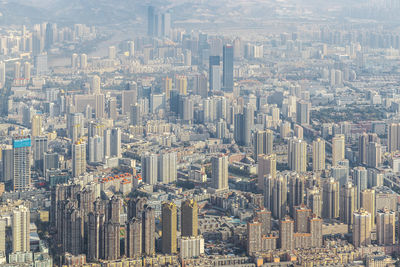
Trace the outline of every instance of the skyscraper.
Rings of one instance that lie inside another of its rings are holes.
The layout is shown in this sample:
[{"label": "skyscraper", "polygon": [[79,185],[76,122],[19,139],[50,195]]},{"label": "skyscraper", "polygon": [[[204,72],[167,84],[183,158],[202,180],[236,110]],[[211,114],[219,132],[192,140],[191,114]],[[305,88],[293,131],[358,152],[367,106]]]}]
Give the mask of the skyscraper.
[{"label": "skyscraper", "polygon": [[382,148],[380,144],[375,142],[370,142],[368,145],[368,151],[367,162],[367,166],[372,168],[376,168],[380,166],[382,161]]},{"label": "skyscraper", "polygon": [[187,199],[182,203],[181,208],[181,236],[186,236],[190,237],[191,236],[195,237],[198,236],[198,208],[197,201],[196,201],[192,199]]},{"label": "skyscraper", "polygon": [[212,187],[217,190],[225,190],[229,188],[228,183],[228,156],[222,155],[218,155],[220,156],[215,156],[211,158],[212,166]]},{"label": "skyscraper", "polygon": [[249,104],[247,104],[244,108],[242,114],[235,114],[234,117],[234,138],[237,144],[244,146],[250,146],[251,144],[251,130],[253,129],[254,125],[254,109],[253,105]]},{"label": "skyscraper", "polygon": [[221,73],[220,60],[220,56],[210,56],[209,59],[209,90],[212,92],[221,90]]},{"label": "skyscraper", "polygon": [[375,203],[376,202],[375,195],[375,190],[373,189],[366,189],[361,192],[361,208],[365,209],[367,211],[371,214],[371,228],[374,228],[375,226],[375,216],[376,212]]},{"label": "skyscraper", "polygon": [[233,58],[233,46],[229,44],[227,44],[223,46],[223,84],[224,90],[228,91],[232,91],[233,89]]},{"label": "skyscraper", "polygon": [[44,155],[48,150],[48,137],[46,136],[37,136],[33,138],[33,145],[32,143],[33,154],[34,166],[36,170],[43,171],[44,169]]},{"label": "skyscraper", "polygon": [[325,140],[318,138],[314,141],[313,142],[313,171],[321,171],[325,169]]},{"label": "skyscraper", "polygon": [[294,232],[299,233],[308,233],[308,222],[310,215],[311,217],[312,211],[308,207],[303,204],[299,206],[296,206],[294,209]]},{"label": "skyscraper", "polygon": [[154,255],[155,253],[155,210],[148,206],[146,206],[142,214],[142,224],[143,228],[142,233],[143,234],[142,239],[142,244],[143,254],[146,255]]},{"label": "skyscraper", "polygon": [[30,252],[30,210],[26,207],[21,205],[13,210],[12,215],[12,244],[13,252]]},{"label": "skyscraper", "polygon": [[70,138],[72,142],[74,142],[78,140],[84,133],[84,123],[83,114],[79,113],[71,113],[67,114],[67,132],[68,138]]},{"label": "skyscraper", "polygon": [[143,228],[141,219],[135,218],[133,218],[127,222],[126,227],[125,248],[125,255],[129,258],[134,258],[142,255],[142,230]]},{"label": "skyscraper", "polygon": [[177,253],[177,210],[176,205],[172,202],[168,202],[162,204],[162,252],[166,254],[173,254]]},{"label": "skyscraper", "polygon": [[158,171],[158,159],[157,155],[153,154],[143,154],[141,158],[141,166],[143,182],[151,185],[157,183]]},{"label": "skyscraper", "polygon": [[367,189],[368,185],[368,175],[367,170],[363,167],[357,167],[353,169],[353,180],[357,190],[356,195],[357,193],[357,199],[356,206],[358,210],[361,206],[361,192],[366,189]]},{"label": "skyscraper", "polygon": [[91,93],[95,95],[100,94],[101,92],[101,81],[99,76],[95,75],[94,75],[91,80],[91,84],[90,85],[91,89]]},{"label": "skyscraper", "polygon": [[110,148],[111,157],[120,157],[122,156],[121,147],[121,129],[119,128],[115,128],[111,129],[111,134],[110,141],[111,139]]},{"label": "skyscraper", "polygon": [[279,223],[279,247],[283,250],[293,250],[294,248],[294,241],[293,237],[294,231],[294,221],[288,216],[285,217],[281,219]]},{"label": "skyscraper", "polygon": [[254,153],[257,158],[259,154],[269,154],[273,152],[273,144],[274,136],[272,130],[266,129],[268,130],[262,131],[257,131],[254,135]]},{"label": "skyscraper", "polygon": [[273,180],[272,197],[273,201],[272,202],[272,213],[273,217],[278,219],[282,219],[286,216],[287,212],[287,184],[286,179],[282,176],[279,177]]},{"label": "skyscraper", "polygon": [[265,189],[264,188],[264,181],[266,176],[270,176],[273,178],[277,177],[276,176],[276,154],[267,154],[269,155],[260,154],[258,160],[258,188],[261,190]]},{"label": "skyscraper", "polygon": [[353,245],[356,247],[367,246],[371,244],[371,214],[366,211],[367,210],[361,209],[355,212],[354,211],[353,228]]},{"label": "skyscraper", "polygon": [[323,188],[323,205],[324,209],[322,211],[322,216],[323,218],[332,219],[339,217],[339,183],[332,178],[330,178],[324,183]]},{"label": "skyscraper", "polygon": [[246,245],[248,255],[253,255],[253,254],[262,250],[262,223],[257,221],[250,221],[252,222],[247,222],[247,247]]},{"label": "skyscraper", "polygon": [[288,163],[290,170],[295,171],[299,173],[304,172],[306,172],[307,168],[307,143],[300,139],[294,138],[289,140],[288,153]]},{"label": "skyscraper", "polygon": [[21,191],[29,189],[31,184],[31,171],[30,167],[31,157],[31,141],[30,137],[22,136],[13,138],[13,187],[15,191]]},{"label": "skyscraper", "polygon": [[134,82],[130,82],[128,88],[129,86],[129,90],[124,90],[122,93],[122,100],[121,98],[122,104],[122,109],[121,107],[122,114],[129,114],[131,105],[135,105],[138,101],[138,97],[137,84]]},{"label": "skyscraper", "polygon": [[344,159],[345,159],[345,136],[341,134],[337,135],[335,135],[332,139],[332,166],[336,166],[338,163],[340,161]]},{"label": "skyscraper", "polygon": [[396,240],[395,237],[396,226],[395,217],[395,212],[393,211],[389,211],[388,209],[378,210],[376,217],[376,225],[377,241],[379,245],[394,245]]},{"label": "skyscraper", "polygon": [[340,190],[340,212],[339,210],[340,220],[344,223],[351,225],[353,222],[353,214],[356,209],[356,200],[357,202],[356,195],[356,190],[352,183],[348,182],[350,183],[345,184]]},{"label": "skyscraper", "polygon": [[42,116],[40,115],[35,115],[32,117],[31,128],[31,133],[32,137],[41,136],[42,134]]},{"label": "skyscraper", "polygon": [[400,123],[392,123],[388,125],[388,150],[389,152],[393,152],[399,150],[400,148]]},{"label": "skyscraper", "polygon": [[321,218],[322,216],[322,194],[320,188],[316,187],[312,187],[314,188],[307,189],[306,202],[307,206],[311,208],[312,209],[312,213],[316,215],[317,217]]},{"label": "skyscraper", "polygon": [[170,152],[168,153],[161,153],[158,157],[158,180],[159,182],[168,184],[169,183],[175,182],[177,178],[177,156],[175,152]]},{"label": "skyscraper", "polygon": [[82,174],[86,172],[86,143],[82,141],[76,141],[72,146],[72,175],[73,177],[77,177]]},{"label": "skyscraper", "polygon": [[297,117],[296,122],[301,125],[308,125],[310,122],[310,103],[307,102],[303,100],[299,100],[296,104],[296,115]]},{"label": "skyscraper", "polygon": [[96,135],[92,137],[89,137],[88,151],[89,153],[89,162],[92,163],[99,163],[103,161],[104,155],[104,146],[103,137]]},{"label": "skyscraper", "polygon": [[147,13],[147,35],[151,37],[154,36],[155,36],[155,10],[153,6],[148,6]]},{"label": "skyscraper", "polygon": [[115,223],[111,221],[109,221],[105,223],[104,229],[105,243],[104,248],[105,246],[104,253],[104,259],[109,260],[117,260],[120,256],[120,227],[119,223]]}]

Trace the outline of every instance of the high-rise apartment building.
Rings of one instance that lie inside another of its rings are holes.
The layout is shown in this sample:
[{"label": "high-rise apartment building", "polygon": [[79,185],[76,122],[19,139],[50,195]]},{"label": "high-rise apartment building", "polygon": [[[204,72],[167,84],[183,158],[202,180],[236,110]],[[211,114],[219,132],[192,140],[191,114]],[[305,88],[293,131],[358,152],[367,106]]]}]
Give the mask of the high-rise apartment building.
[{"label": "high-rise apartment building", "polygon": [[356,204],[357,200],[356,189],[353,185],[353,184],[349,182],[349,183],[345,184],[340,190],[340,212],[339,210],[340,220],[344,223],[351,225],[353,222],[353,214],[356,209]]},{"label": "high-rise apartment building", "polygon": [[151,185],[157,183],[158,171],[158,159],[157,155],[153,154],[143,154],[141,158],[141,164],[142,176],[143,182]]},{"label": "high-rise apartment building", "polygon": [[198,208],[197,201],[196,201],[192,199],[186,199],[181,205],[181,236],[189,236],[187,237],[194,236],[194,237],[198,236]]},{"label": "high-rise apartment building", "polygon": [[72,146],[72,175],[73,177],[77,177],[82,174],[86,172],[86,143],[82,141],[76,141]]},{"label": "high-rise apartment building", "polygon": [[162,208],[162,252],[166,254],[173,254],[177,253],[177,209],[176,205],[172,202],[163,203]]},{"label": "high-rise apartment building", "polygon": [[322,217],[324,218],[331,219],[338,218],[339,216],[339,183],[332,178],[329,178],[323,185],[323,204]]},{"label": "high-rise apartment building", "polygon": [[394,245],[396,240],[395,236],[396,228],[396,224],[395,220],[396,216],[394,211],[391,211],[387,209],[383,209],[378,211],[376,217],[376,225],[377,241],[379,245]]},{"label": "high-rise apartment building", "polygon": [[289,168],[290,170],[295,171],[299,173],[306,172],[307,168],[307,143],[300,139],[294,138],[289,140],[288,153],[288,162]]},{"label": "high-rise apartment building", "polygon": [[266,129],[268,130],[262,131],[257,131],[254,135],[254,153],[256,157],[256,158],[261,154],[269,154],[273,152],[273,144],[274,136],[272,130]]},{"label": "high-rise apartment building", "polygon": [[12,248],[13,252],[30,252],[30,210],[26,207],[21,205],[13,210],[12,215]]},{"label": "high-rise apartment building", "polygon": [[371,228],[374,228],[375,226],[375,216],[376,212],[375,203],[376,202],[375,195],[375,190],[373,189],[366,189],[361,192],[361,208],[365,209],[367,211],[371,214]]},{"label": "high-rise apartment building", "polygon": [[332,166],[336,166],[337,165],[339,161],[341,161],[345,159],[345,136],[341,134],[337,135],[335,135],[332,139]]},{"label": "high-rise apartment building", "polygon": [[13,189],[16,191],[21,191],[29,189],[31,184],[31,170],[30,166],[31,158],[31,141],[30,137],[23,136],[13,138],[13,167]]},{"label": "high-rise apartment building", "polygon": [[175,152],[168,152],[166,153],[161,153],[158,157],[158,181],[162,183],[166,183],[166,184],[174,182],[177,180],[177,156]]},{"label": "high-rise apartment building", "polygon": [[220,156],[215,156],[211,158],[212,166],[212,187],[217,190],[225,190],[229,188],[228,183],[228,156],[222,155],[218,155]]},{"label": "high-rise apartment building", "polygon": [[363,209],[357,210],[359,211],[354,212],[353,225],[353,244],[356,248],[357,247],[367,246],[371,244],[371,214],[365,210]]},{"label": "high-rise apartment building", "polygon": [[313,146],[312,150],[313,156],[312,160],[313,166],[313,171],[321,171],[325,170],[325,140],[318,138],[314,141],[313,142]]},{"label": "high-rise apartment building", "polygon": [[264,181],[266,177],[266,176],[270,176],[273,178],[277,177],[276,176],[276,154],[270,154],[266,155],[262,154],[258,154],[258,188],[262,190],[264,189]]}]

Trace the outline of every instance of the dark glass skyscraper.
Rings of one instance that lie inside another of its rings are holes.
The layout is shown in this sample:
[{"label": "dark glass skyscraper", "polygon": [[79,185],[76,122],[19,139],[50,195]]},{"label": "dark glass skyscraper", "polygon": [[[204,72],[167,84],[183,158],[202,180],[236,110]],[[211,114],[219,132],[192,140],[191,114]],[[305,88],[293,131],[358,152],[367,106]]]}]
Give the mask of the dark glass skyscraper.
[{"label": "dark glass skyscraper", "polygon": [[[217,79],[219,79],[219,85],[220,85],[220,75],[219,68],[215,68],[214,66],[220,66],[220,56],[210,56],[209,59],[209,87],[210,91],[217,90],[221,89],[219,88],[215,88],[215,84],[214,80]],[[219,77],[214,77],[215,75],[219,76]]]},{"label": "dark glass skyscraper", "polygon": [[155,34],[154,30],[155,28],[155,24],[154,26],[155,20],[155,10],[153,6],[149,6],[148,9],[148,17],[147,15],[148,23],[148,28],[147,32],[148,36],[154,36]]},{"label": "dark glass skyscraper", "polygon": [[231,91],[233,90],[233,61],[234,57],[233,52],[233,46],[229,44],[227,44],[223,46],[223,84],[224,90]]}]

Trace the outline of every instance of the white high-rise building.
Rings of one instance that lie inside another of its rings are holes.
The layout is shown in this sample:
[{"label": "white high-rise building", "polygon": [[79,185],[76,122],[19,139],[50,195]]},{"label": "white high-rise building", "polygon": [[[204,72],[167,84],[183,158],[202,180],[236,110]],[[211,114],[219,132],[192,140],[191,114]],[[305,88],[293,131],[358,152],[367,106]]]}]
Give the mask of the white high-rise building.
[{"label": "white high-rise building", "polygon": [[224,190],[229,189],[228,180],[228,156],[222,155],[218,155],[220,156],[215,156],[211,158],[212,166],[212,187],[215,189],[220,190]]},{"label": "white high-rise building", "polygon": [[12,238],[13,252],[30,252],[30,212],[28,208],[22,205],[17,208],[13,210],[12,217]]},{"label": "white high-rise building", "polygon": [[175,152],[170,152],[172,153],[163,153],[159,155],[158,160],[158,181],[162,183],[166,183],[167,184],[176,181],[177,177],[177,156]]},{"label": "white high-rise building", "polygon": [[317,138],[313,143],[313,171],[321,171],[325,169],[325,142],[323,139]]},{"label": "white high-rise building", "polygon": [[289,139],[288,154],[288,159],[289,169],[300,173],[302,172],[306,172],[307,166],[307,143],[300,139],[294,138],[290,140]]},{"label": "white high-rise building", "polygon": [[96,135],[94,136],[89,138],[89,145],[88,149],[89,155],[89,162],[92,163],[98,163],[103,161],[104,155],[104,145],[103,138],[100,136]]},{"label": "white high-rise building", "polygon": [[5,64],[4,62],[0,62],[0,88],[4,87],[6,79],[5,72],[6,74]]},{"label": "white high-rise building", "polygon": [[152,185],[157,183],[158,169],[158,158],[156,154],[143,154],[141,158],[141,164],[142,176],[143,182]]},{"label": "white high-rise building", "polygon": [[345,159],[345,136],[342,134],[338,134],[340,135],[335,135],[332,139],[332,166],[336,166],[337,165],[339,161],[341,161]]},{"label": "white high-rise building", "polygon": [[82,174],[86,172],[86,144],[85,142],[77,141],[79,142],[75,142],[72,146],[72,175],[73,177],[77,177]]},{"label": "white high-rise building", "polygon": [[122,156],[121,145],[121,129],[119,128],[115,128],[111,130],[111,134],[110,139],[111,140],[110,145],[110,152],[112,157],[120,157]]},{"label": "white high-rise building", "polygon": [[91,84],[91,93],[96,95],[99,94],[100,94],[101,90],[101,80],[99,76],[95,75],[92,77]]}]

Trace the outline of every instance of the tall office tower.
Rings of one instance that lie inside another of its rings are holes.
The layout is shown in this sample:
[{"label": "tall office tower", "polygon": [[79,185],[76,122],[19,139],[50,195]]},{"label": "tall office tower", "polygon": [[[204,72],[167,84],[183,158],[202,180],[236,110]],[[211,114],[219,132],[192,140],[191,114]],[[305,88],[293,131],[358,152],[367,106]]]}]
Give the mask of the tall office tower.
[{"label": "tall office tower", "polygon": [[155,8],[152,6],[148,6],[147,13],[147,35],[151,37],[152,37],[156,35],[155,30]]},{"label": "tall office tower", "polygon": [[33,138],[33,145],[32,143],[33,154],[34,166],[36,170],[44,171],[44,155],[48,150],[48,137],[46,136],[37,136]]},{"label": "tall office tower", "polygon": [[380,144],[379,143],[371,142],[368,145],[368,151],[367,162],[367,166],[372,168],[376,168],[380,166],[382,162],[382,149]]},{"label": "tall office tower", "polygon": [[111,129],[111,144],[110,142],[111,147],[110,149],[111,157],[120,157],[122,156],[121,145],[121,129],[119,128],[115,128]]},{"label": "tall office tower", "polygon": [[111,46],[109,47],[108,48],[108,59],[114,60],[116,57],[116,48],[115,46]]},{"label": "tall office tower", "polygon": [[330,178],[324,183],[323,188],[323,204],[324,208],[322,211],[322,217],[327,219],[331,219],[338,218],[339,216],[339,183],[332,178]]},{"label": "tall office tower", "polygon": [[135,43],[132,39],[132,41],[128,41],[129,55],[130,57],[134,57],[135,55]]},{"label": "tall office tower", "polygon": [[246,105],[243,111],[243,114],[236,114],[234,117],[234,138],[236,142],[240,145],[245,146],[250,146],[251,144],[251,131],[254,126],[254,108],[252,105],[248,104],[249,105]]},{"label": "tall office tower", "polygon": [[77,177],[82,174],[86,172],[86,143],[82,141],[76,141],[72,146],[72,175],[73,177]]},{"label": "tall office tower", "polygon": [[35,115],[32,117],[31,128],[31,133],[32,137],[41,136],[42,134],[42,116],[40,115]]},{"label": "tall office tower", "polygon": [[28,82],[29,84],[29,82],[31,78],[31,66],[29,62],[25,62],[24,65],[24,78],[27,84]]},{"label": "tall office tower", "polygon": [[307,168],[307,143],[301,139],[293,138],[289,140],[288,151],[288,161],[289,169],[293,171],[295,171],[299,173],[306,172]]},{"label": "tall office tower", "polygon": [[218,155],[211,158],[212,166],[212,188],[216,189],[217,190],[224,190],[229,189],[228,180],[228,156],[222,155]]},{"label": "tall office tower", "polygon": [[233,71],[234,65],[233,50],[233,46],[229,44],[227,44],[223,46],[223,86],[224,90],[228,91],[232,91],[233,89]]},{"label": "tall office tower", "polygon": [[104,259],[109,260],[117,260],[120,256],[120,224],[109,221],[105,223],[104,230],[105,241],[104,250]]},{"label": "tall office tower", "polygon": [[388,150],[389,152],[393,152],[399,150],[400,148],[400,123],[392,123],[388,125]]},{"label": "tall office tower", "polygon": [[256,157],[257,158],[259,154],[269,154],[273,152],[273,144],[274,136],[272,130],[266,129],[268,130],[263,131],[259,131],[255,132],[254,137],[254,153]]},{"label": "tall office tower", "polygon": [[357,210],[359,211],[354,212],[353,225],[353,244],[356,248],[357,247],[367,246],[371,244],[371,214],[365,210],[363,209]]},{"label": "tall office tower", "polygon": [[367,211],[371,214],[371,228],[375,228],[375,216],[376,212],[375,203],[376,202],[375,195],[375,190],[373,189],[366,189],[361,192],[361,208],[365,209]]},{"label": "tall office tower", "polygon": [[285,217],[287,213],[287,185],[286,180],[282,175],[274,180],[272,191],[272,214],[274,218],[281,219]]},{"label": "tall office tower", "polygon": [[176,82],[176,88],[179,92],[180,95],[187,95],[187,77],[185,76],[177,76],[176,79],[175,84]]},{"label": "tall office tower", "polygon": [[340,190],[340,212],[339,210],[340,220],[344,223],[351,225],[353,222],[353,214],[355,210],[356,212],[356,202],[357,200],[356,189],[353,185],[353,184],[349,182],[349,183],[345,184]]},{"label": "tall office tower", "polygon": [[171,14],[168,12],[162,14],[161,32],[162,36],[167,37],[171,37]]},{"label": "tall office tower", "polygon": [[361,206],[361,192],[366,189],[367,189],[368,185],[368,175],[367,170],[363,167],[355,167],[353,170],[353,181],[357,189],[356,191],[357,197],[357,201],[356,206],[358,210]]},{"label": "tall office tower", "polygon": [[294,231],[294,222],[289,216],[285,216],[279,223],[279,247],[283,250],[293,250],[294,248],[294,241],[293,237]]},{"label": "tall office tower", "polygon": [[133,258],[138,257],[142,255],[142,228],[143,228],[141,219],[137,218],[133,218],[126,223],[126,227],[125,248],[125,256],[129,258]]},{"label": "tall office tower", "polygon": [[321,191],[318,187],[315,187],[307,189],[306,202],[307,206],[311,208],[313,214],[320,218],[322,217],[322,196]]},{"label": "tall office tower", "polygon": [[97,136],[91,137],[89,139],[88,149],[89,157],[89,162],[92,163],[99,163],[103,161],[104,155],[104,144],[103,139],[101,136],[95,135]]},{"label": "tall office tower", "polygon": [[168,184],[176,181],[177,179],[177,156],[175,152],[172,152],[168,153],[161,153],[158,158],[158,180],[159,182]]},{"label": "tall office tower", "polygon": [[220,56],[210,56],[209,59],[209,90],[212,92],[221,90],[221,73],[220,60]]},{"label": "tall office tower", "polygon": [[163,93],[165,93],[166,100],[169,100],[170,98],[170,93],[172,89],[172,78],[169,78],[168,76],[164,78],[163,87]]},{"label": "tall office tower", "polygon": [[338,163],[340,161],[345,159],[345,136],[341,134],[337,135],[335,135],[332,139],[332,166],[336,166]]},{"label": "tall office tower", "polygon": [[4,62],[2,60],[0,63],[0,88],[3,88],[5,86],[6,78],[6,67]]},{"label": "tall office tower", "polygon": [[13,173],[13,187],[14,191],[23,191],[29,189],[31,184],[31,170],[30,166],[31,158],[31,141],[30,137],[22,136],[20,137],[13,138]]},{"label": "tall office tower", "polygon": [[7,223],[6,219],[2,219],[4,218],[0,219],[0,253],[3,253],[1,254],[6,255],[6,227]]},{"label": "tall office tower", "polygon": [[264,199],[264,206],[267,210],[272,211],[273,209],[273,202],[274,204],[273,195],[273,190],[275,179],[270,176],[266,177],[265,176],[264,183],[263,193]]},{"label": "tall office tower", "polygon": [[395,238],[396,226],[395,218],[396,216],[394,211],[389,211],[388,209],[378,210],[376,217],[376,227],[377,239],[378,245],[394,245],[396,240]]},{"label": "tall office tower", "polygon": [[308,222],[310,215],[311,217],[312,211],[308,207],[303,204],[299,206],[296,206],[294,209],[294,232],[299,233],[307,233],[308,231]]},{"label": "tall office tower", "polygon": [[153,154],[143,154],[141,157],[141,166],[143,182],[147,184],[148,184],[152,185],[157,183],[158,171],[158,159],[157,155]]},{"label": "tall office tower", "polygon": [[122,109],[122,114],[129,114],[131,105],[135,105],[138,101],[138,97],[137,84],[133,82],[131,82],[129,86],[132,89],[122,91],[122,106],[121,111]]},{"label": "tall office tower", "polygon": [[142,244],[143,254],[148,255],[154,255],[155,253],[155,212],[153,208],[146,206],[143,212],[142,219],[143,232],[142,230],[143,237],[142,235]]},{"label": "tall office tower", "polygon": [[181,236],[195,237],[198,236],[198,208],[197,201],[193,199],[187,199],[182,203],[181,208]]},{"label": "tall office tower", "polygon": [[264,188],[264,181],[266,177],[271,176],[272,178],[276,178],[276,154],[271,154],[267,155],[261,154],[258,159],[258,188],[261,190],[265,189]]},{"label": "tall office tower", "polygon": [[251,221],[247,222],[247,243],[246,247],[247,251],[247,255],[253,255],[253,254],[261,251],[262,249],[262,223],[258,221]]},{"label": "tall office tower", "polygon": [[297,119],[296,117],[296,122],[301,125],[308,125],[310,122],[310,103],[307,102],[303,100],[299,100],[296,104],[296,113]]},{"label": "tall office tower", "polygon": [[162,252],[166,254],[173,254],[177,253],[177,209],[176,205],[172,202],[165,202],[162,206]]},{"label": "tall office tower", "polygon": [[19,81],[21,77],[21,63],[19,62],[15,62],[14,65],[14,82],[19,82]]},{"label": "tall office tower", "polygon": [[366,134],[365,132],[359,136],[358,145],[358,150],[359,154],[358,161],[360,164],[367,164],[368,150],[368,134]]},{"label": "tall office tower", "polygon": [[54,39],[53,25],[51,23],[47,23],[45,33],[45,42],[44,47],[46,51],[50,50],[51,46],[53,45]]},{"label": "tall office tower", "polygon": [[102,232],[104,225],[104,214],[90,212],[88,215],[88,252],[87,256],[90,261],[96,261],[100,259],[101,255],[101,243],[104,242]]},{"label": "tall office tower", "polygon": [[81,54],[80,57],[80,69],[85,70],[87,67],[87,55],[85,54]]},{"label": "tall office tower", "polygon": [[305,181],[304,177],[298,175],[294,175],[289,177],[289,197],[288,201],[290,213],[293,217],[293,212],[295,207],[304,204],[305,186]]},{"label": "tall office tower", "polygon": [[108,118],[114,120],[116,120],[118,115],[117,110],[117,101],[116,97],[111,97],[107,99],[106,107],[107,111]]},{"label": "tall office tower", "polygon": [[312,151],[313,155],[313,171],[321,171],[325,170],[325,140],[318,138],[314,141],[313,142],[313,147]]},{"label": "tall office tower", "polygon": [[67,116],[67,132],[68,138],[70,138],[72,142],[74,142],[84,135],[84,121],[83,114],[79,113],[69,113]]},{"label": "tall office tower", "polygon": [[130,124],[136,126],[140,126],[142,123],[142,119],[141,108],[139,104],[135,103],[135,104],[131,106],[130,115]]},{"label": "tall office tower", "polygon": [[99,76],[95,75],[94,75],[91,80],[90,86],[91,90],[91,93],[95,95],[100,94],[101,92],[101,80]]},{"label": "tall office tower", "polygon": [[12,210],[12,246],[13,252],[30,252],[30,212],[28,208],[22,205]]}]

